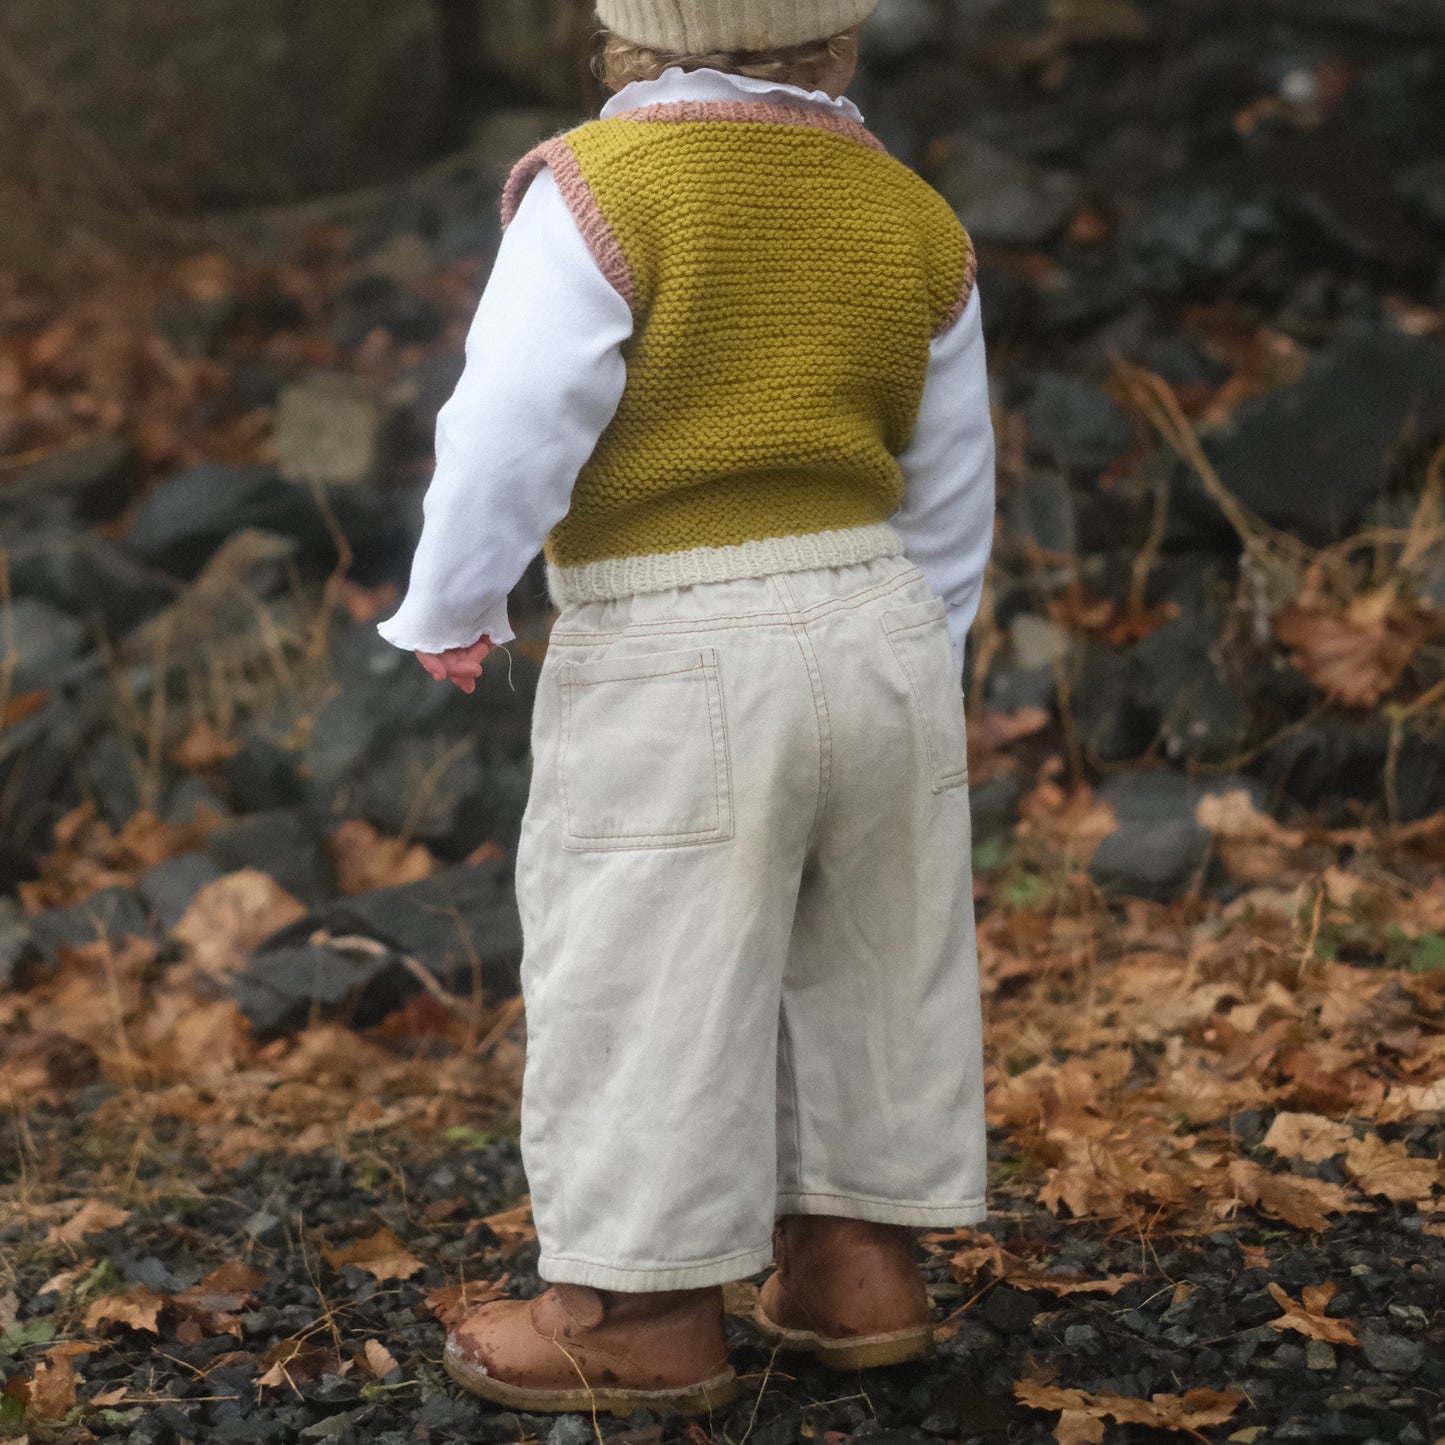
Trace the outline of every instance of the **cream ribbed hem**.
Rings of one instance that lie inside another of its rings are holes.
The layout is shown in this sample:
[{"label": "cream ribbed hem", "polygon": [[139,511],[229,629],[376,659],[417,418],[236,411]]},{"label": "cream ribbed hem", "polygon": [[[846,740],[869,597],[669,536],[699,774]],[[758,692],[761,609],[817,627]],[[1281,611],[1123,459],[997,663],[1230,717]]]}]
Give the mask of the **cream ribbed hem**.
[{"label": "cream ribbed hem", "polygon": [[543,1253],[538,1261],[538,1274],[547,1283],[571,1283],[626,1292],[655,1292],[667,1290],[703,1288],[745,1278],[767,1267],[772,1259],[772,1244],[768,1243],[695,1262],[665,1265],[659,1264],[618,1265]]},{"label": "cream ribbed hem", "polygon": [[607,559],[571,567],[547,566],[549,592],[556,606],[611,600],[640,593],[651,593],[697,584],[726,582],[829,567],[850,565],[903,554],[902,538],[890,524],[878,525],[749,541],[738,545]]},{"label": "cream ribbed hem", "polygon": [[792,1214],[833,1216],[869,1222],[921,1228],[960,1227],[976,1223],[987,1217],[987,1204],[981,1195],[944,1204],[886,1200],[859,1195],[824,1192],[785,1190],[777,1194],[776,1211],[779,1216]]},{"label": "cream ribbed hem", "polygon": [[597,0],[597,15],[602,24],[618,35],[639,44],[684,56],[719,51],[778,49],[835,35],[864,20],[874,10],[877,0]]}]

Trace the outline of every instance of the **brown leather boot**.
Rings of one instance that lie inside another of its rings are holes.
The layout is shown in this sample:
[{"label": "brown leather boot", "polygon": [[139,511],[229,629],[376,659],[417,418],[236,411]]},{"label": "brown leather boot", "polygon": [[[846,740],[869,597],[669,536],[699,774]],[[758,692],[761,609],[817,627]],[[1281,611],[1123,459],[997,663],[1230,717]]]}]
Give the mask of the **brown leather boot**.
[{"label": "brown leather boot", "polygon": [[609,1412],[623,1417],[639,1407],[691,1415],[705,1413],[730,1401],[737,1393],[737,1380],[727,1359],[722,1328],[722,1293],[720,1287],[644,1294],[610,1292],[564,1282],[530,1301],[497,1301],[474,1308],[447,1336],[444,1367],[455,1382],[487,1399],[527,1412]]},{"label": "brown leather boot", "polygon": [[923,1279],[912,1253],[913,1230],[831,1216],[793,1216],[780,1219],[774,1233],[776,1270],[763,1285],[753,1314],[760,1329],[784,1350],[809,1352],[826,1366],[850,1371],[919,1359],[932,1352],[929,1304]]}]

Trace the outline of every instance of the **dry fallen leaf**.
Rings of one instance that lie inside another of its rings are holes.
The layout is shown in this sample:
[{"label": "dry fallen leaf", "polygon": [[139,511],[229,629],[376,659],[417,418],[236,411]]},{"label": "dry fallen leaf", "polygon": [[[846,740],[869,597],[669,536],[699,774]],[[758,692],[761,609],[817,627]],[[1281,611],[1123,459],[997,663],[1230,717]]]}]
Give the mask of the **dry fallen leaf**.
[{"label": "dry fallen leaf", "polygon": [[1083,1433],[1083,1420],[1109,1418],[1120,1424],[1136,1424],[1174,1432],[1197,1433],[1200,1429],[1225,1423],[1241,1403],[1243,1396],[1204,1389],[1190,1389],[1182,1396],[1155,1394],[1149,1400],[1040,1385],[1018,1380],[1014,1388],[1015,1397],[1024,1405],[1041,1410],[1060,1410],[1068,1419],[1065,1436],[1056,1438],[1084,1441],[1103,1439],[1103,1435]]},{"label": "dry fallen leaf", "polygon": [[69,1221],[50,1230],[42,1242],[43,1248],[59,1244],[76,1244],[88,1235],[101,1233],[119,1226],[130,1218],[130,1212],[116,1207],[99,1200],[88,1200]]},{"label": "dry fallen leaf", "polygon": [[1275,1118],[1262,1143],[1282,1157],[1318,1163],[1343,1153],[1354,1137],[1348,1125],[1316,1114],[1282,1111]]},{"label": "dry fallen leaf", "polygon": [[1342,607],[1323,597],[1305,596],[1278,609],[1273,620],[1275,634],[1289,650],[1295,666],[1318,689],[1346,706],[1372,707],[1396,685],[1431,629],[1430,618],[1418,602],[1403,598],[1388,584],[1350,599]]},{"label": "dry fallen leaf", "polygon": [[1290,856],[1306,841],[1302,833],[1285,828],[1256,808],[1247,789],[1237,789],[1200,798],[1195,810],[1197,822],[1215,834],[1215,847],[1226,869],[1232,877],[1241,882],[1265,882],[1276,879],[1286,870]]},{"label": "dry fallen leaf", "polygon": [[525,1244],[536,1238],[536,1231],[531,1219],[531,1209],[530,1198],[516,1207],[484,1218],[481,1222],[490,1228],[497,1237],[503,1258],[508,1259]]},{"label": "dry fallen leaf", "polygon": [[350,895],[420,881],[435,872],[436,860],[422,844],[407,844],[404,840],[384,837],[373,827],[361,819],[347,819],[329,835],[327,845],[338,887],[343,894]]},{"label": "dry fallen leaf", "polygon": [[399,1368],[398,1362],[385,1346],[375,1339],[368,1339],[365,1344],[362,1356],[363,1367],[376,1379],[381,1381],[387,1374]]},{"label": "dry fallen leaf", "polygon": [[1346,1170],[1366,1194],[1383,1196],[1393,1202],[1410,1202],[1428,1198],[1441,1181],[1441,1168],[1436,1160],[1411,1157],[1404,1143],[1387,1143],[1372,1133],[1351,1142],[1346,1153]]},{"label": "dry fallen leaf", "polygon": [[1349,1323],[1343,1319],[1327,1317],[1325,1311],[1336,1290],[1335,1283],[1328,1281],[1319,1285],[1305,1287],[1302,1292],[1302,1303],[1296,1303],[1274,1282],[1269,1283],[1267,1291],[1284,1312],[1283,1317],[1267,1322],[1276,1331],[1293,1330],[1312,1339],[1353,1346],[1359,1343]]},{"label": "dry fallen leaf", "polygon": [[508,1283],[508,1277],[503,1275],[500,1279],[491,1281],[473,1281],[424,1291],[423,1298],[427,1309],[448,1331],[473,1308],[503,1296]]},{"label": "dry fallen leaf", "polygon": [[1328,1214],[1360,1211],[1361,1206],[1351,1204],[1347,1189],[1327,1182],[1292,1175],[1274,1174],[1249,1160],[1236,1159],[1228,1165],[1228,1179],[1239,1199],[1269,1215],[1283,1219],[1299,1228],[1323,1231],[1329,1227]]},{"label": "dry fallen leaf", "polygon": [[205,974],[225,973],[239,966],[250,952],[277,930],[305,916],[306,908],[267,874],[257,869],[244,869],[224,876],[201,888],[171,933],[174,939],[187,947],[192,964]]},{"label": "dry fallen leaf", "polygon": [[424,1263],[408,1252],[401,1240],[384,1226],[373,1235],[338,1249],[323,1246],[322,1254],[335,1269],[350,1263],[370,1274],[379,1281],[409,1278],[424,1268]]},{"label": "dry fallen leaf", "polygon": [[257,1362],[262,1370],[255,1382],[259,1388],[274,1388],[291,1387],[316,1379],[322,1375],[344,1375],[350,1370],[352,1362],[340,1360],[334,1348],[312,1345],[303,1339],[288,1338],[275,1343]]},{"label": "dry fallen leaf", "polygon": [[138,1286],[122,1294],[103,1297],[96,1300],[89,1306],[84,1317],[84,1325],[87,1330],[94,1330],[106,1323],[120,1323],[130,1328],[159,1335],[158,1319],[159,1313],[166,1303],[165,1299],[144,1286]]},{"label": "dry fallen leaf", "polygon": [[47,1420],[64,1419],[76,1405],[76,1379],[72,1362],[73,1357],[91,1352],[96,1347],[87,1343],[68,1342],[51,1347],[37,1365],[29,1387],[29,1404],[35,1414]]}]

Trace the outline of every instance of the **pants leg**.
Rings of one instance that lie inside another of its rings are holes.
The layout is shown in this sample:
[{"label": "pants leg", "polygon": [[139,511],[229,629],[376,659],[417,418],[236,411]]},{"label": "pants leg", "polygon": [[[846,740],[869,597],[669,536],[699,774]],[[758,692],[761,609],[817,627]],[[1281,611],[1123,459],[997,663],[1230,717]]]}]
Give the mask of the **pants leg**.
[{"label": "pants leg", "polygon": [[[941,610],[919,581],[917,587],[854,608],[825,611],[807,624],[833,732],[830,788],[801,888],[782,989],[779,1048],[779,1212],[835,1215],[913,1226],[963,1225],[983,1217],[986,1168],[980,1013],[970,865],[970,836],[962,705]],[[807,578],[784,578],[804,615],[814,598]]]},{"label": "pants leg", "polygon": [[[814,701],[788,627],[743,619],[709,630],[705,616],[684,633],[619,631],[609,639],[569,640],[570,614],[564,614],[543,671],[534,723],[534,785],[517,860],[526,944],[522,976],[530,1029],[523,1101],[523,1145],[546,1279],[637,1291],[696,1287],[747,1276],[768,1263],[775,1194],[775,1051],[781,977],[808,832],[816,812],[818,765]],[[730,585],[715,604],[725,610],[776,613],[775,596],[764,582]]]}]

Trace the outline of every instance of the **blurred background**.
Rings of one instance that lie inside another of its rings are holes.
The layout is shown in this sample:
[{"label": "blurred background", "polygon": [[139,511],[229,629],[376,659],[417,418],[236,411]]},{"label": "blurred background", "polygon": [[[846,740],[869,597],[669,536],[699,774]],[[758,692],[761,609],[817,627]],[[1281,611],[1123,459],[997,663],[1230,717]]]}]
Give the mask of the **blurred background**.
[{"label": "blurred background", "polygon": [[[0,21],[0,515],[7,566],[0,783],[0,886],[36,886],[60,821],[79,809],[113,831],[141,813],[179,827],[209,819],[195,874],[260,863],[309,904],[358,888],[337,871],[341,824],[424,849],[423,870],[511,850],[526,792],[529,691],[548,622],[535,572],[514,598],[522,642],[488,668],[481,701],[439,690],[371,631],[404,584],[438,409],[458,375],[461,341],[497,242],[497,193],[511,163],[536,140],[596,110],[588,0],[120,0],[86,12],[48,0],[7,0]],[[1261,810],[1334,822],[1408,823],[1445,807],[1441,440],[1445,414],[1445,14],[1438,0],[883,0],[868,28],[856,98],[877,134],[953,203],[978,244],[999,445],[1000,525],[989,595],[974,638],[969,683],[980,838],[1006,837],[1040,779],[1098,792],[1130,824],[1093,861],[1109,884],[1168,897],[1196,875],[1208,840],[1194,813],[1208,791],[1243,787]]]}]

